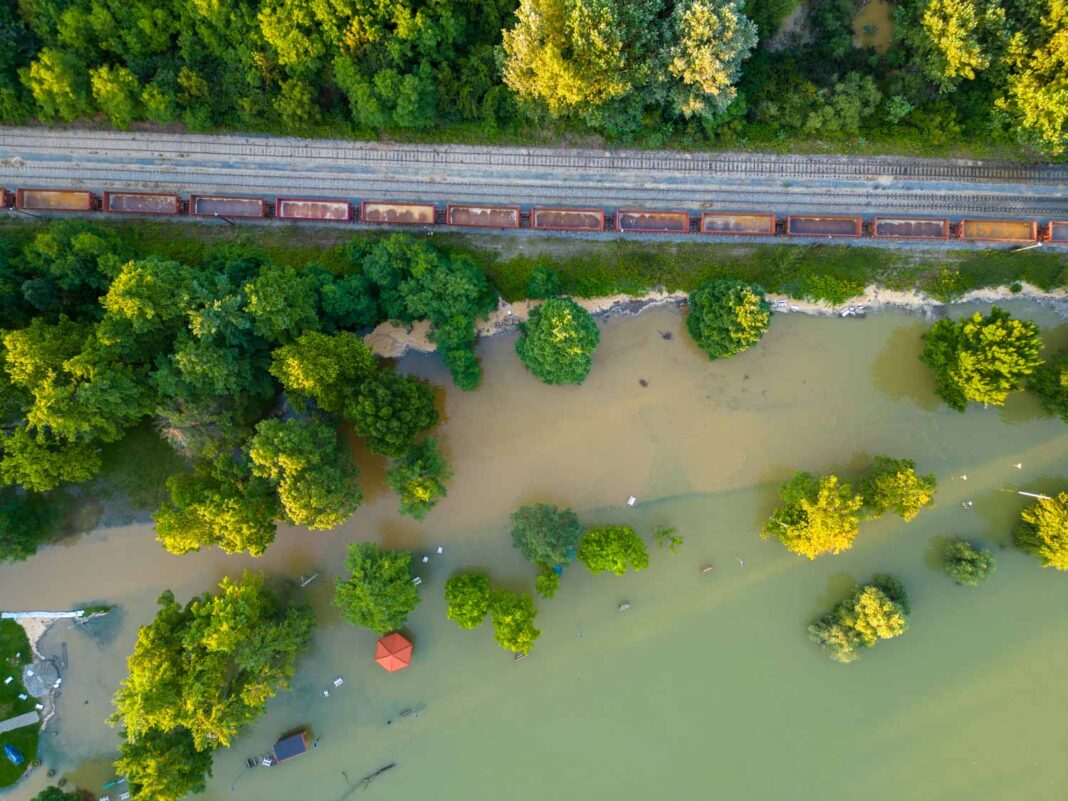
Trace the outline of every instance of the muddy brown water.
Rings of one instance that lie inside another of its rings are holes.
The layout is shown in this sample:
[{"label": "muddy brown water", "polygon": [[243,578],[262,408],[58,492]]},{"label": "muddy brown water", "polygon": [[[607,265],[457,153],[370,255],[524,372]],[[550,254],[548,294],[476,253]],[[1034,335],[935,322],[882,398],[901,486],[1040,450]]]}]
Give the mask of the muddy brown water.
[{"label": "muddy brown water", "polygon": [[[46,636],[44,648],[70,650],[59,715],[42,741],[45,766],[98,793],[110,774],[116,734],[104,724],[138,628],[153,616],[155,597],[169,586],[183,599],[251,566],[284,580],[321,574],[300,593],[321,618],[315,641],[292,684],[229,751],[219,753],[205,799],[341,801],[359,778],[396,761],[367,791],[377,799],[613,799],[681,798],[964,801],[1059,801],[1068,795],[1068,681],[1068,579],[1009,547],[1011,525],[1023,503],[1014,489],[1049,491],[1067,484],[1068,425],[1041,415],[1032,398],[1016,395],[1005,408],[954,413],[938,403],[927,370],[915,360],[924,323],[917,317],[885,312],[860,321],[777,315],[762,344],[730,362],[708,363],[689,342],[677,311],[659,309],[602,323],[602,344],[587,382],[579,388],[543,387],[519,367],[509,335],[482,342],[486,384],[475,394],[443,389],[441,438],[456,470],[448,496],[422,524],[398,517],[380,465],[360,451],[368,502],[342,529],[324,534],[286,528],[261,560],[209,552],[179,557],[164,554],[146,524],[108,528],[48,549],[24,564],[0,566],[0,608],[56,608],[100,600],[119,605],[114,617],[89,633],[59,625]],[[483,567],[504,587],[531,589],[533,572],[510,546],[507,512],[534,499],[568,504],[588,522],[626,521],[647,535],[658,525],[675,525],[686,540],[675,555],[652,547],[650,569],[621,579],[568,569],[556,599],[538,602],[541,638],[528,658],[516,663],[493,643],[490,629],[462,631],[445,619],[441,586],[460,568]],[[909,525],[890,518],[865,525],[852,552],[809,562],[756,535],[775,502],[775,486],[795,469],[860,469],[873,452],[909,456],[939,478],[938,502]],[[330,578],[338,573],[346,544],[361,537],[417,550],[424,600],[407,627],[416,643],[412,668],[389,675],[372,662],[374,636],[344,624],[330,606]],[[875,572],[890,572],[904,580],[914,600],[911,630],[846,667],[829,662],[805,637],[805,624]],[[959,588],[937,570],[938,548],[956,534],[981,539],[995,549],[999,568],[981,589]],[[317,748],[284,766],[246,770],[245,757],[266,752],[278,735],[303,724],[321,739]],[[1056,314],[1032,305],[1008,305],[1045,325],[1058,345],[1068,338]],[[444,386],[447,377],[434,356],[409,356],[401,366]],[[8,796],[26,800],[45,783],[40,771]]]}]

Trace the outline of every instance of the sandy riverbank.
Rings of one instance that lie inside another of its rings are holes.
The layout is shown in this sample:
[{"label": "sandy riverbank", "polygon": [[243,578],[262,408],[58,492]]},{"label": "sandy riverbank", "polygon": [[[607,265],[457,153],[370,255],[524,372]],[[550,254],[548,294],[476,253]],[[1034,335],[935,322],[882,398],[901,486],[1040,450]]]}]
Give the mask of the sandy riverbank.
[{"label": "sandy riverbank", "polygon": [[[1013,293],[1007,286],[974,290],[946,303],[921,292],[893,290],[870,285],[859,295],[840,305],[833,305],[823,301],[805,301],[784,295],[768,294],[767,298],[777,313],[797,313],[818,316],[850,316],[850,310],[873,312],[885,309],[901,309],[912,312],[932,313],[947,306],[973,302],[993,302],[1009,300],[1068,301],[1068,288],[1046,291],[1024,282],[1020,292]],[[365,341],[377,355],[386,358],[399,358],[409,350],[420,352],[432,352],[437,348],[429,336],[430,324],[421,320],[410,327],[390,322],[382,323],[365,337]],[[639,313],[648,308],[666,305],[683,306],[689,294],[685,292],[663,292],[653,291],[640,296],[618,295],[594,298],[575,298],[577,303],[598,317]],[[502,302],[484,321],[479,321],[477,328],[479,336],[490,336],[513,329],[528,318],[531,307],[541,301],[519,301],[511,303]]]}]

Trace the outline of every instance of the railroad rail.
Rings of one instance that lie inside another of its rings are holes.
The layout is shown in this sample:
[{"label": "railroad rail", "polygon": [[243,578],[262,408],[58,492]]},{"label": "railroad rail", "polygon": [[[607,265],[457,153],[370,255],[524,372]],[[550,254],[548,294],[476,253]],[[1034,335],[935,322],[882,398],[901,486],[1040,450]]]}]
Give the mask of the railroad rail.
[{"label": "railroad rail", "polygon": [[23,211],[53,213],[94,211],[247,219],[271,217],[290,220],[383,225],[446,225],[481,228],[656,234],[831,238],[948,239],[993,242],[1065,241],[1068,222],[1068,165],[1007,163],[978,160],[932,160],[883,157],[807,156],[739,153],[698,153],[410,145],[242,136],[218,136],[35,129],[0,130],[0,205]]}]

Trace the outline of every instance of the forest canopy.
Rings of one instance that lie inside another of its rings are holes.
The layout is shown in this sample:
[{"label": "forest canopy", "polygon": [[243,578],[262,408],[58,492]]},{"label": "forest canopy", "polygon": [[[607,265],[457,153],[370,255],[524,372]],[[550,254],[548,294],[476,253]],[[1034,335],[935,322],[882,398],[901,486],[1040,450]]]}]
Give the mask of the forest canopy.
[{"label": "forest canopy", "polygon": [[438,132],[448,138],[519,138],[575,130],[656,147],[666,142],[736,144],[823,140],[887,142],[920,149],[943,145],[1015,145],[1058,156],[1068,147],[1068,2],[1056,0],[901,0],[867,38],[854,32],[855,0],[281,0],[19,0],[0,5],[0,122],[102,120],[122,129],[137,123],[180,124],[190,130],[237,129],[369,136],[384,131]]}]

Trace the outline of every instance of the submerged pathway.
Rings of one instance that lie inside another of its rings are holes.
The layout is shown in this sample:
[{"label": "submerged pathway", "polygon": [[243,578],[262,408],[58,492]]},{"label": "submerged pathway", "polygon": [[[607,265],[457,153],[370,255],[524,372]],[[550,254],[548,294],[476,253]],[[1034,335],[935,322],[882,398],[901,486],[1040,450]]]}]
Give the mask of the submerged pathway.
[{"label": "submerged pathway", "polygon": [[107,188],[306,197],[596,206],[612,209],[631,206],[699,210],[854,213],[906,213],[943,216],[996,215],[1068,219],[1068,165],[1011,163],[977,160],[811,155],[492,147],[447,145],[410,145],[273,137],[0,128],[0,187],[75,187],[101,191]]}]

